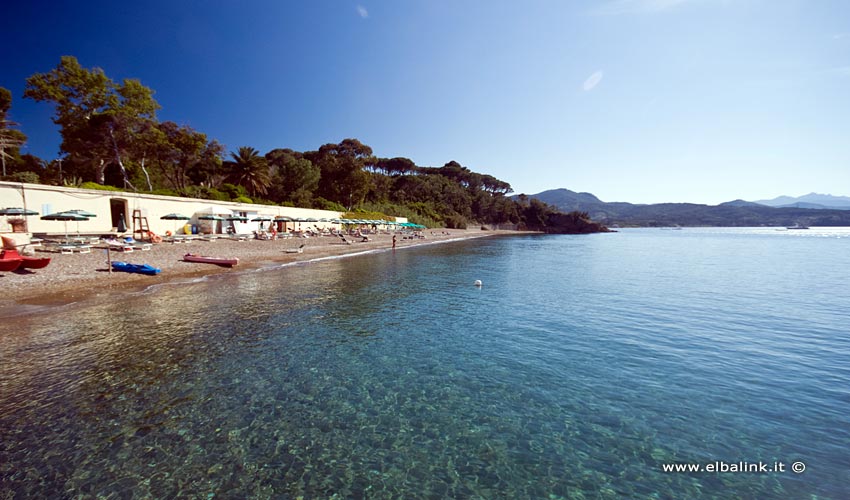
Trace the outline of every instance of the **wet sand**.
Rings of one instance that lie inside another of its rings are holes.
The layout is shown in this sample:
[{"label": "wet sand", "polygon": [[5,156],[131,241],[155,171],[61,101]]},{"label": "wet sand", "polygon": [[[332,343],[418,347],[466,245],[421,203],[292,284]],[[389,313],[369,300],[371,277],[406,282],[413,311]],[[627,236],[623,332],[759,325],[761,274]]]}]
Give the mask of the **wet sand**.
[{"label": "wet sand", "polygon": [[[242,241],[220,238],[213,241],[195,240],[179,243],[155,243],[149,251],[135,250],[127,253],[113,250],[109,252],[112,261],[121,261],[137,264],[148,264],[163,270],[159,275],[151,276],[121,272],[109,272],[106,244],[94,245],[88,254],[62,254],[48,247],[37,249],[35,257],[52,257],[51,263],[42,269],[0,273],[0,316],[12,315],[23,305],[62,305],[121,289],[142,288],[158,283],[260,267],[264,265],[314,260],[318,258],[348,254],[380,249],[392,249],[392,235],[388,234],[369,235],[371,241],[363,242],[354,237],[346,237],[352,244],[345,244],[340,238],[333,236],[302,238],[295,237],[275,240],[250,240]],[[397,235],[397,251],[417,245],[462,239],[518,233],[511,231],[483,231],[477,228],[466,230],[425,230],[423,239],[405,239],[401,234]],[[232,269],[211,264],[185,262],[181,259],[187,253],[218,257],[239,257],[239,264]],[[286,249],[294,249],[303,244],[303,253],[287,253]]]}]

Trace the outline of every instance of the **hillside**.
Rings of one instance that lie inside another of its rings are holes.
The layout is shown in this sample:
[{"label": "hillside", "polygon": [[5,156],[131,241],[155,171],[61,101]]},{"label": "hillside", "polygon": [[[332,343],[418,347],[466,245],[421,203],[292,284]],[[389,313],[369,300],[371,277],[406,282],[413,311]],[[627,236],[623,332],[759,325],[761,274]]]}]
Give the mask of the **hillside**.
[{"label": "hillside", "polygon": [[607,203],[589,193],[579,193],[565,189],[555,189],[528,196],[553,206],[564,212],[577,211],[587,212],[591,219],[606,225],[661,227],[678,225],[685,226],[788,226],[796,224],[803,224],[811,226],[850,226],[850,211],[834,209],[786,208],[777,208],[740,200],[724,203],[716,206],[685,203],[669,203],[644,205],[621,202]]}]

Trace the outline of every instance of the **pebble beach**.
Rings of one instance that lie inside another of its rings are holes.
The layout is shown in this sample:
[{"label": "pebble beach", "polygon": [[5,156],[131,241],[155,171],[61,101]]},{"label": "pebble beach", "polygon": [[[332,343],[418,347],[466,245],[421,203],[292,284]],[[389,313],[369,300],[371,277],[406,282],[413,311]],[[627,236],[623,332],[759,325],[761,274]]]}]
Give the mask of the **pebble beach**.
[{"label": "pebble beach", "polygon": [[[3,292],[0,302],[0,315],[9,316],[21,313],[22,305],[40,306],[61,305],[79,301],[92,296],[111,293],[122,288],[142,288],[155,284],[213,274],[231,272],[271,265],[314,260],[320,258],[377,250],[392,250],[392,234],[372,234],[369,241],[362,241],[358,238],[349,238],[349,245],[336,236],[324,236],[305,238],[296,237],[273,240],[250,239],[241,241],[221,237],[211,241],[198,239],[177,243],[157,243],[146,251],[137,249],[131,252],[108,250],[106,243],[93,245],[90,253],[63,254],[47,246],[36,250],[35,257],[51,257],[51,263],[43,269],[27,270],[0,273],[0,282]],[[510,233],[514,231],[483,231],[477,228],[466,230],[426,230],[423,234],[424,238],[406,238],[401,234],[396,234],[396,251],[412,246]],[[120,272],[109,272],[108,259],[136,264],[147,264],[162,269],[160,274],[152,276]],[[239,264],[231,269],[211,264],[185,262],[182,257],[187,253],[214,257],[239,258]],[[286,252],[304,245],[300,253]]]}]

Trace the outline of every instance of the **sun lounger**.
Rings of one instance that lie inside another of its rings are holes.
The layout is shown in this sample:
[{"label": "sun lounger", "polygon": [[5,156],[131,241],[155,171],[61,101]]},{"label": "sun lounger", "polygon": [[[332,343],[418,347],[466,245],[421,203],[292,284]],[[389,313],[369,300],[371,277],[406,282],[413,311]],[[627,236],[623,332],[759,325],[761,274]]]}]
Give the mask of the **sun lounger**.
[{"label": "sun lounger", "polygon": [[82,254],[91,253],[91,245],[79,245],[65,244],[63,245],[59,245],[58,247],[61,254],[72,254],[75,252]]},{"label": "sun lounger", "polygon": [[299,247],[295,248],[289,248],[284,251],[287,253],[303,253],[303,249],[305,245],[306,244],[301,244]]}]

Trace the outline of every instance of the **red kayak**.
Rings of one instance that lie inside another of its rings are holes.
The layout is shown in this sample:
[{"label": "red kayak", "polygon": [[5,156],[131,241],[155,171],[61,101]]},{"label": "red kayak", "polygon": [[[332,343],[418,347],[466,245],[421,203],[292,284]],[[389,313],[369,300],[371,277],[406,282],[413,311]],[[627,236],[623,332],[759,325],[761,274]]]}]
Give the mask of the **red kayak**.
[{"label": "red kayak", "polygon": [[229,258],[205,256],[190,253],[184,254],[183,260],[189,262],[208,263],[226,267],[232,267],[238,264],[238,258]]},{"label": "red kayak", "polygon": [[48,257],[39,257],[21,256],[16,250],[13,249],[9,250],[3,250],[0,260],[4,261],[9,260],[10,262],[20,258],[22,260],[16,268],[8,269],[2,264],[0,264],[0,270],[6,270],[10,271],[18,268],[35,269],[40,269],[46,267],[52,259]]},{"label": "red kayak", "polygon": [[16,270],[20,266],[24,259],[19,255],[17,251],[13,250],[3,250],[0,254],[0,272],[5,272],[12,271]]}]

